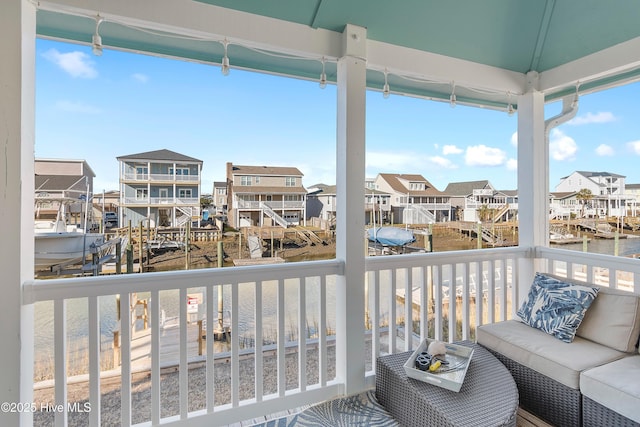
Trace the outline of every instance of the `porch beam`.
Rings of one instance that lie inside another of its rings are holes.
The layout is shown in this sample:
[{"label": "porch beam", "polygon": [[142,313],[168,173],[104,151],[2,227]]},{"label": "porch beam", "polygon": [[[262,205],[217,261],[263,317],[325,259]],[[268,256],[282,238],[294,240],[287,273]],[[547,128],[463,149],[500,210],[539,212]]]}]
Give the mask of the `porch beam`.
[{"label": "porch beam", "polygon": [[[191,0],[94,0],[90,2],[83,0],[43,0],[39,2],[39,9],[55,12],[77,14],[79,20],[93,17],[99,12],[105,19],[131,26],[139,26],[152,30],[214,40],[228,39],[230,43],[287,54],[305,56],[318,59],[325,57],[332,60],[343,56],[342,34],[337,32],[207,4]],[[525,85],[525,76],[521,73],[464,60],[372,40],[367,40],[362,43],[366,47],[368,68],[381,71],[387,68],[389,72],[406,76],[444,82],[455,81],[458,87],[470,86],[479,89],[502,93],[523,93]],[[64,38],[69,29],[61,26],[48,29]],[[105,38],[103,42],[107,45],[109,41]]]},{"label": "porch beam", "polygon": [[365,389],[364,338],[364,277],[365,271],[364,248],[364,217],[362,209],[362,202],[365,196],[365,142],[366,74],[366,28],[347,25],[343,34],[344,40],[344,55],[338,60],[337,77],[337,150],[336,169],[337,197],[336,230],[336,259],[344,261],[345,269],[344,274],[336,277],[336,321],[337,327],[336,368],[337,378],[345,383],[345,394],[349,395]]},{"label": "porch beam", "polygon": [[[638,37],[573,61],[544,72],[540,74],[540,90],[546,93],[551,93],[566,88],[571,85],[609,78],[616,75],[631,71],[640,67],[640,37]],[[632,73],[635,79],[638,73]],[[621,83],[615,81],[613,85]]]},{"label": "porch beam", "polygon": [[[0,100],[0,185],[0,269],[3,275],[2,309],[0,313],[0,341],[3,349],[0,353],[0,364],[3,368],[0,383],[0,400],[5,403],[33,402],[33,364],[34,360],[33,317],[33,304],[23,304],[23,282],[33,279],[34,269],[33,256],[34,252],[33,221],[35,101],[35,54],[36,10],[32,3],[26,0],[9,0],[3,2],[0,17],[0,50],[4,58],[0,62],[0,84],[2,94]],[[30,411],[2,412],[0,414],[0,425],[32,425],[33,419]]]},{"label": "porch beam", "polygon": [[[525,94],[518,97],[518,196],[519,246],[529,248],[548,245],[549,237],[548,207],[549,175],[549,150],[545,135],[544,104],[544,94],[536,89],[538,82],[538,75],[530,72],[530,88]],[[518,268],[519,276],[518,284],[519,296],[524,296],[531,282],[535,268],[535,259],[525,259]]]}]

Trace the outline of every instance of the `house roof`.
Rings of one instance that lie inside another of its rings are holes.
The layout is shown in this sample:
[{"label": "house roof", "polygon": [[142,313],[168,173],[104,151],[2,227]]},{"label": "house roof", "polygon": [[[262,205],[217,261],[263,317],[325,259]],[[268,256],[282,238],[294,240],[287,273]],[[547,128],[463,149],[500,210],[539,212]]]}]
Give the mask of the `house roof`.
[{"label": "house roof", "polygon": [[576,173],[588,178],[597,177],[599,176],[621,178],[625,178],[625,176],[613,173],[608,172],[580,171],[574,171],[572,174],[568,175],[561,178],[563,180],[568,178],[573,174]]},{"label": "house roof", "polygon": [[[425,178],[421,175],[417,174],[400,174],[380,173],[379,176],[390,185],[394,192],[405,194],[409,194],[413,196],[439,196],[444,194],[438,190]],[[426,190],[412,190],[407,188],[402,182],[403,181],[425,183]]]},{"label": "house roof", "polygon": [[227,182],[225,181],[214,181],[213,185],[215,186],[213,187],[225,187],[227,186]]},{"label": "house roof", "polygon": [[487,185],[491,186],[488,180],[479,180],[477,181],[470,181],[449,183],[443,192],[444,193],[451,196],[466,196],[472,194],[474,189],[484,189]]},{"label": "house roof", "polygon": [[236,165],[232,165],[232,175],[254,175],[265,176],[269,175],[274,176],[291,176],[302,177],[303,175],[300,170],[294,167],[265,166],[256,166]]},{"label": "house roof", "polygon": [[166,149],[145,152],[121,156],[117,157],[117,160],[129,160],[152,161],[164,161],[185,162],[202,164],[204,161],[191,157]]},{"label": "house roof", "polygon": [[[311,195],[317,195],[321,194],[326,195],[335,195],[337,190],[337,185],[316,184],[308,187],[307,189]],[[367,188],[365,191],[365,195],[379,195],[384,196],[382,195],[390,196],[389,193],[374,189]]]},{"label": "house roof", "polygon": [[550,192],[550,196],[551,194],[552,198],[559,199],[564,199],[572,197],[576,195],[578,193],[574,192]]},{"label": "house roof", "polygon": [[83,175],[35,175],[35,190],[38,192],[60,192],[68,190],[81,193],[85,193],[87,189]]},{"label": "house roof", "polygon": [[640,189],[640,183],[628,184],[626,182],[625,187],[627,189]]},{"label": "house roof", "polygon": [[160,0],[131,2],[58,0],[38,3],[36,30],[41,37],[75,41],[90,45],[96,26],[96,12],[105,19],[99,27],[105,48],[147,53],[219,65],[224,55],[223,40],[228,41],[228,57],[232,68],[240,68],[318,81],[322,67],[321,59],[326,58],[326,75],[329,83],[336,80],[336,59],[343,56],[343,33],[349,24],[366,30],[366,43],[362,44],[367,66],[366,86],[381,92],[386,69],[391,91],[399,94],[448,101],[454,85],[458,102],[507,109],[515,94],[525,93],[533,78],[548,102],[574,93],[578,83],[580,94],[640,77],[638,64],[640,47],[640,3],[633,0],[604,1],[600,0],[565,1],[511,0],[476,1],[407,0],[400,2],[377,0],[296,0],[268,1],[229,0]]}]

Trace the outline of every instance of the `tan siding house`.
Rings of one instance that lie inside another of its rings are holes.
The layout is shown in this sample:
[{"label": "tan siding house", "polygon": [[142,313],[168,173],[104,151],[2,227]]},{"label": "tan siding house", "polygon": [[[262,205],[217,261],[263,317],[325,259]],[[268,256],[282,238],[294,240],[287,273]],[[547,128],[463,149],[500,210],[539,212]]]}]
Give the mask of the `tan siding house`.
[{"label": "tan siding house", "polygon": [[286,227],[303,223],[306,216],[306,191],[302,184],[303,175],[296,167],[258,166],[246,166],[227,163],[228,221],[231,226],[237,228],[249,226],[279,226]]}]

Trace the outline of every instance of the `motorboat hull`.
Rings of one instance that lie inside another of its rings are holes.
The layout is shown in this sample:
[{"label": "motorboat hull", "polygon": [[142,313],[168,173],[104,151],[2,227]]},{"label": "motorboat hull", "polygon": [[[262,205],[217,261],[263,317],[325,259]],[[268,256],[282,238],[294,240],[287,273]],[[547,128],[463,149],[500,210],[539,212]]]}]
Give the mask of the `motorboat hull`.
[{"label": "motorboat hull", "polygon": [[104,234],[98,233],[66,232],[45,232],[35,234],[35,243],[34,260],[35,268],[39,270],[48,268],[55,265],[79,261],[91,255],[91,247],[102,245],[105,241]]}]

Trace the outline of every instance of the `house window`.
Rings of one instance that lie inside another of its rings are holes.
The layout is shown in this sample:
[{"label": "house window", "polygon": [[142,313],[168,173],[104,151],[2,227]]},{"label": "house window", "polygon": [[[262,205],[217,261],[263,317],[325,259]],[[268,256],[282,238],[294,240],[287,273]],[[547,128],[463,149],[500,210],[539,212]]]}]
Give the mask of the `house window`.
[{"label": "house window", "polygon": [[140,201],[143,200],[147,200],[148,198],[148,190],[145,188],[139,188],[141,189],[136,189],[136,200]]},{"label": "house window", "polygon": [[285,186],[289,187],[293,187],[296,186],[296,178],[294,177],[285,177]]},{"label": "house window", "polygon": [[255,176],[254,179],[254,181],[256,185],[260,184],[260,176]]},{"label": "house window", "polygon": [[190,189],[179,189],[178,194],[179,194],[179,198],[191,198],[192,196],[192,190]]},{"label": "house window", "polygon": [[159,197],[165,199],[169,197],[168,194],[168,189],[166,188],[160,188],[159,191]]},{"label": "house window", "polygon": [[300,200],[300,196],[298,195],[284,195],[284,200],[287,201],[298,201]]},{"label": "house window", "polygon": [[226,189],[224,188],[218,188],[217,191],[218,194],[221,195],[225,195],[226,193]]},{"label": "house window", "polygon": [[[175,175],[189,175],[189,168],[187,167],[179,167],[175,169]],[[169,173],[170,175],[174,175],[174,170],[173,168],[169,168]]]},{"label": "house window", "polygon": [[136,166],[136,175],[139,177],[146,177],[148,174],[148,167],[146,166]]},{"label": "house window", "polygon": [[240,183],[241,186],[250,186],[251,184],[251,176],[241,176]]}]

